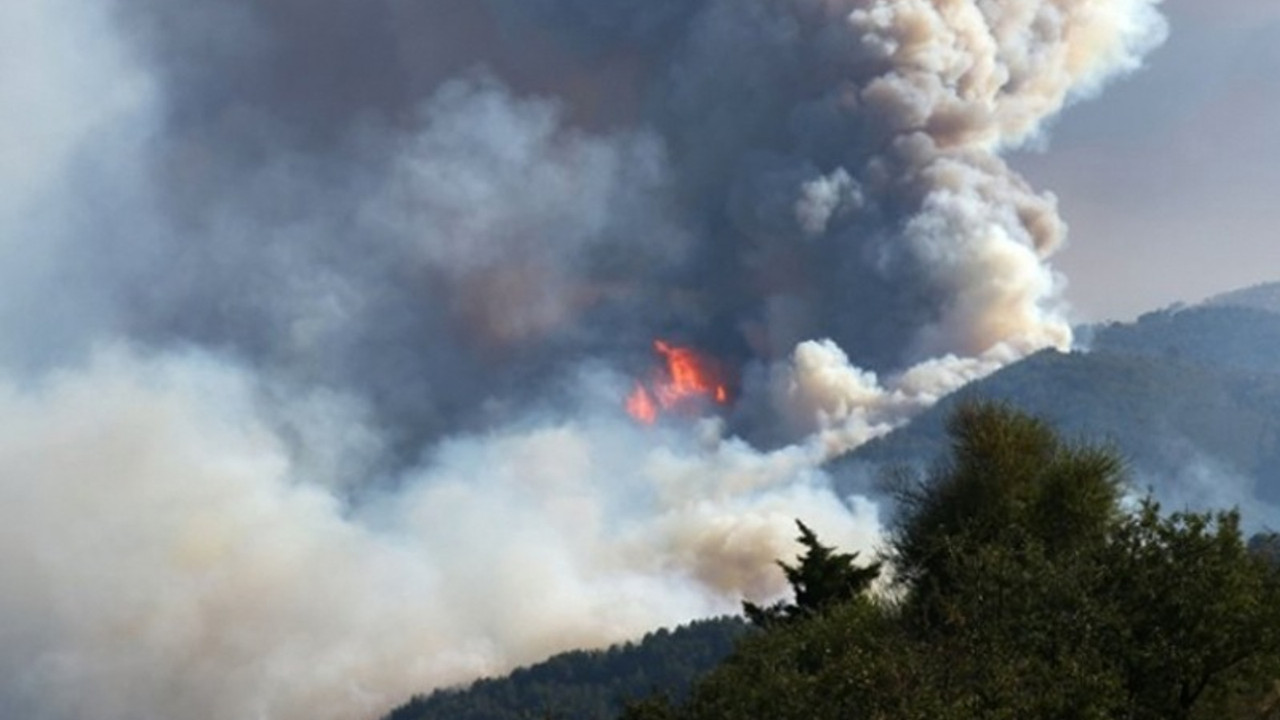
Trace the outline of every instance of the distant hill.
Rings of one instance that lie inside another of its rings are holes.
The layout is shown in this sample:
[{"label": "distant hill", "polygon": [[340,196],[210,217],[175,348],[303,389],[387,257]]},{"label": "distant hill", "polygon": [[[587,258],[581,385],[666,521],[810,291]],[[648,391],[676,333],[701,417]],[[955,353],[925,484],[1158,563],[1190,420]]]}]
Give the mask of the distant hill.
[{"label": "distant hill", "polygon": [[388,716],[387,720],[614,720],[628,701],[659,693],[675,698],[684,698],[694,680],[707,673],[729,654],[738,639],[748,631],[748,625],[739,618],[723,618],[695,622],[673,630],[658,630],[645,636],[640,642],[616,646],[604,651],[570,651],[502,678],[480,680],[467,687],[440,691],[414,699]]},{"label": "distant hill", "polygon": [[1272,282],[1258,285],[1243,289],[1222,294],[1206,300],[1204,304],[1211,306],[1232,306],[1245,307],[1264,310],[1280,314],[1280,282]]},{"label": "distant hill", "polygon": [[869,477],[881,476],[890,466],[922,469],[943,450],[943,423],[956,403],[972,397],[1000,399],[1055,423],[1066,435],[1115,443],[1129,460],[1136,491],[1152,488],[1166,502],[1194,507],[1239,505],[1254,524],[1280,524],[1280,351],[1280,314],[1262,307],[1280,291],[1279,284],[1224,295],[1208,304],[1164,310],[1144,315],[1135,322],[1086,328],[1081,334],[1092,344],[1090,352],[1041,352],[962,389],[904,427],[834,463],[831,470],[844,491],[864,491]]},{"label": "distant hill", "polygon": [[1086,336],[1092,331],[1091,347],[1096,352],[1139,356],[1187,364],[1197,364],[1213,370],[1251,370],[1267,373],[1280,372],[1280,313],[1246,305],[1206,305],[1148,313],[1131,324],[1113,324],[1086,329]]}]

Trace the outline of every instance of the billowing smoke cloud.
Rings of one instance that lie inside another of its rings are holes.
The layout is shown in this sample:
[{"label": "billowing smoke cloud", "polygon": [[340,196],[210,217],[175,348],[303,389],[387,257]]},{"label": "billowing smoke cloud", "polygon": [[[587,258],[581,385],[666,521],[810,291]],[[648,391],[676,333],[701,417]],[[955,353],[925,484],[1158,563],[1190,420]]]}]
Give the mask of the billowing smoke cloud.
[{"label": "billowing smoke cloud", "polygon": [[[282,1],[25,0],[0,6],[0,144],[0,579],[0,713],[44,720],[371,718],[415,692],[507,669],[569,647],[604,644],[782,591],[772,559],[790,553],[796,516],[842,547],[871,550],[880,525],[868,499],[835,497],[821,468],[826,460],[891,429],[951,390],[1035,349],[1069,344],[1059,278],[1047,262],[1066,234],[1052,196],[1032,190],[998,155],[1034,139],[1054,112],[1138,64],[1164,32],[1154,1],[794,0]],[[650,428],[629,421],[620,406],[634,379],[651,372],[653,338],[692,345],[733,370],[734,407],[718,418],[670,417]]]},{"label": "billowing smoke cloud", "polygon": [[[353,509],[315,479],[333,466],[299,460],[260,404],[264,399],[241,369],[199,353],[150,361],[118,348],[99,352],[89,366],[57,374],[34,388],[0,390],[0,463],[5,469],[5,514],[0,536],[6,713],[30,717],[158,718],[367,717],[429,686],[459,682],[570,647],[630,636],[671,620],[729,611],[729,598],[777,590],[760,568],[789,546],[778,528],[799,512],[852,546],[869,546],[877,529],[874,507],[842,505],[796,452],[763,455],[708,434],[692,444],[674,432],[658,443],[615,413],[451,439],[437,448],[423,467],[406,474],[398,492]],[[301,422],[348,428],[342,449],[359,454],[361,420],[339,404],[320,402]]]}]

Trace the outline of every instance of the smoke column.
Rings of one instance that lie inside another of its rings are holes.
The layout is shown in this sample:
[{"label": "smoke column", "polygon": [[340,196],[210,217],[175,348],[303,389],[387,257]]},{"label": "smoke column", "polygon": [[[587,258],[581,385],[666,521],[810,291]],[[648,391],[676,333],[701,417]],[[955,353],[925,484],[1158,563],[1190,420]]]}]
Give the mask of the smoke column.
[{"label": "smoke column", "polygon": [[[1052,195],[1030,188],[999,153],[1038,140],[1049,117],[1137,66],[1166,30],[1152,0],[440,0],[19,0],[0,5],[0,427],[0,716],[48,720],[357,720],[375,717],[414,693],[502,671],[564,649],[605,644],[782,592],[772,559],[792,554],[795,516],[841,547],[872,550],[880,530],[874,503],[832,493],[822,463],[896,426],[956,387],[1037,349],[1072,342],[1051,257],[1066,235]],[[622,398],[652,369],[655,338],[695,347],[736,373],[732,412],[639,425],[622,413]]]}]

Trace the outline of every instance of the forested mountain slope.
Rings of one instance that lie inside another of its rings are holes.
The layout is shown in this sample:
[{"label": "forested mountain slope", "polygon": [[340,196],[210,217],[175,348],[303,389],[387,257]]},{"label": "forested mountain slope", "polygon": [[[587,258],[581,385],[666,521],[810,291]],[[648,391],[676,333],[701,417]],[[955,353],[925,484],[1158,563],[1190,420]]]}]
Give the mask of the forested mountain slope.
[{"label": "forested mountain slope", "polygon": [[1204,304],[1214,306],[1232,306],[1247,307],[1280,313],[1280,282],[1273,282],[1258,285],[1222,294],[1206,300]]},{"label": "forested mountain slope", "polygon": [[711,670],[730,653],[737,640],[748,630],[745,622],[737,618],[722,618],[691,623],[674,630],[656,630],[639,641],[600,651],[576,651],[557,655],[544,662],[518,670],[503,678],[481,680],[468,687],[442,691],[414,699],[391,714],[386,720],[540,720],[547,718],[582,720],[607,720],[617,717],[626,701],[657,693],[675,698],[684,697],[693,681]]},{"label": "forested mountain slope", "polygon": [[[891,466],[920,466],[944,450],[943,422],[958,402],[977,397],[1004,401],[1050,421],[1069,437],[1112,443],[1124,452],[1137,490],[1153,488],[1158,496],[1176,505],[1197,507],[1241,505],[1248,522],[1274,525],[1280,518],[1274,507],[1280,506],[1280,313],[1217,300],[1212,304],[1149,313],[1134,323],[1083,328],[1081,334],[1092,347],[1088,352],[1040,352],[960,391],[899,430],[869,444],[832,466],[838,482],[848,491],[863,490]],[[1259,292],[1241,297],[1265,300],[1269,295]]]}]

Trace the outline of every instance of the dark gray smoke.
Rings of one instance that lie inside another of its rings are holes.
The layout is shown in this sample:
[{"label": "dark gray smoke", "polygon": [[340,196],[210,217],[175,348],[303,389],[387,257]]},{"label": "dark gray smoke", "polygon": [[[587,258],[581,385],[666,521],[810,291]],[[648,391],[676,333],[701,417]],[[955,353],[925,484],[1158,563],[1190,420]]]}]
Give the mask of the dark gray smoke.
[{"label": "dark gray smoke", "polygon": [[830,337],[860,366],[888,372],[943,353],[978,356],[1001,344],[1025,349],[1068,342],[1056,278],[1044,262],[1063,240],[1053,198],[1029,188],[993,154],[1034,134],[1041,120],[1112,72],[1129,68],[1160,34],[1148,1],[1101,12],[1086,3],[1048,2],[1004,9],[856,2],[460,2],[304,2],[162,3],[122,0],[114,18],[157,87],[156,129],[133,159],[147,215],[98,196],[94,249],[75,285],[102,285],[122,333],[162,346],[179,341],[215,346],[292,377],[357,391],[419,440],[455,429],[484,402],[535,389],[576,359],[643,352],[652,337],[669,333],[740,362],[781,360],[801,340]]},{"label": "dark gray smoke", "polygon": [[[373,717],[411,692],[504,669],[566,647],[606,642],[780,591],[769,560],[787,552],[797,514],[842,545],[869,548],[879,531],[874,505],[832,495],[821,462],[897,425],[953,388],[1038,348],[1070,343],[1058,276],[1047,263],[1066,233],[1052,196],[1032,189],[999,156],[1037,136],[1047,117],[1137,64],[1164,34],[1154,0],[1016,0],[521,0],[17,0],[0,8],[0,386],[0,624],[0,713],[50,720],[234,720]],[[726,419],[675,418],[652,429],[636,426],[619,409],[633,379],[650,371],[655,337],[694,345],[733,369],[737,406]]]}]

